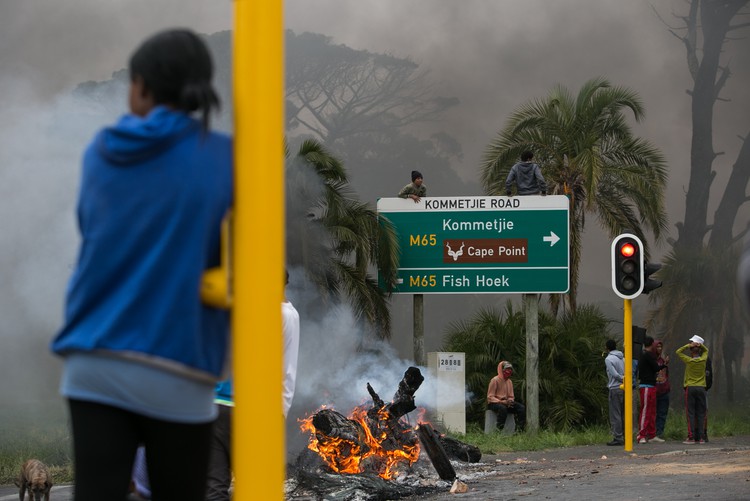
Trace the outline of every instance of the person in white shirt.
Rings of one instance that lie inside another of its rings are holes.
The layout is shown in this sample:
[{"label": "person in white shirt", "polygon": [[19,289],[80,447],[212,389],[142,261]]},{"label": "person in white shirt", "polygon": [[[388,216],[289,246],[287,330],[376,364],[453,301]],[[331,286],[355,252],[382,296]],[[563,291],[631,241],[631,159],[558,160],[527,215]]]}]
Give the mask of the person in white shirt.
[{"label": "person in white shirt", "polygon": [[[286,418],[292,403],[295,390],[299,344],[300,327],[299,318],[299,314],[292,304],[285,298],[282,304],[282,321],[283,343],[283,394],[282,392],[283,414]],[[285,284],[288,285],[289,279],[289,274],[287,270]]]}]

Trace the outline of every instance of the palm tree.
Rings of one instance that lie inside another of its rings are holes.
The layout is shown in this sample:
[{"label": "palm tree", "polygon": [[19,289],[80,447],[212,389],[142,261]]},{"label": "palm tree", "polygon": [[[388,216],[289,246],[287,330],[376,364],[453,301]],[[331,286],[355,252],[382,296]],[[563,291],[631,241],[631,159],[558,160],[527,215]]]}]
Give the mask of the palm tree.
[{"label": "palm tree", "polygon": [[[575,311],[582,237],[587,212],[595,214],[603,228],[612,236],[627,230],[633,231],[645,242],[644,229],[650,230],[658,241],[667,223],[663,194],[667,176],[665,160],[660,152],[646,140],[633,136],[623,111],[630,110],[637,122],[644,117],[643,105],[635,92],[623,87],[613,87],[605,78],[594,78],[583,85],[575,98],[566,88],[557,85],[546,98],[533,100],[514,111],[509,118],[505,127],[491,142],[485,152],[482,164],[482,181],[485,192],[490,195],[505,194],[505,181],[510,168],[524,150],[534,151],[536,161],[542,166],[550,194],[565,194],[570,200],[571,287],[567,298],[571,311]],[[551,296],[553,314],[557,312],[561,296]]]},{"label": "palm tree", "polygon": [[346,298],[356,315],[374,329],[380,338],[390,337],[390,315],[387,302],[389,293],[379,288],[377,280],[370,275],[369,270],[376,266],[380,270],[384,284],[395,284],[399,253],[394,229],[387,221],[379,221],[377,212],[358,200],[349,187],[345,170],[340,162],[315,140],[305,140],[293,158],[286,150],[287,244],[287,258],[289,266],[303,266],[308,277],[316,285],[321,298],[328,301]]}]

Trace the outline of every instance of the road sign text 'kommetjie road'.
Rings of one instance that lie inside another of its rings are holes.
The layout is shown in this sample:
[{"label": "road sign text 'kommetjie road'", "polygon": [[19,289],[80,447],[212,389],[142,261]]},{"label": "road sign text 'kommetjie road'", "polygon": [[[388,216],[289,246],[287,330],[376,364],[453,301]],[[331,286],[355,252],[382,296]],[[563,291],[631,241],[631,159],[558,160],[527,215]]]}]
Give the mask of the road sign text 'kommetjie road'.
[{"label": "road sign text 'kommetjie road'", "polygon": [[379,217],[389,220],[397,231],[401,254],[396,293],[566,293],[569,288],[569,199],[564,196],[520,196],[516,197],[444,197],[424,198],[417,204],[410,199],[382,198],[377,202]]}]

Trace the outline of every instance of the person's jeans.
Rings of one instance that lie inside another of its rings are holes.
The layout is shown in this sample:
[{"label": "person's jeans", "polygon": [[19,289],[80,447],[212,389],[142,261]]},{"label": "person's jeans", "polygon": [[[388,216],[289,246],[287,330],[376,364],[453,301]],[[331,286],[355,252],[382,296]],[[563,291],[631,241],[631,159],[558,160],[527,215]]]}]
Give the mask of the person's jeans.
[{"label": "person's jeans", "polygon": [[172,422],[155,419],[114,407],[91,402],[68,399],[73,435],[75,490],[74,501],[124,500],[127,495],[137,448],[141,444],[145,445],[147,468],[153,499],[178,499],[182,501],[204,501],[212,423],[190,424]]},{"label": "person's jeans", "polygon": [[669,392],[656,396],[656,436],[662,437],[663,435],[668,413],[669,409],[669,404],[670,400],[669,396]]},{"label": "person's jeans", "polygon": [[706,402],[706,392],[705,387],[695,386],[690,386],[685,388],[685,396],[686,410],[688,425],[688,440],[693,440],[697,442],[703,438],[702,436],[704,431],[707,405]]},{"label": "person's jeans", "polygon": [[230,497],[229,491],[232,479],[231,462],[231,423],[232,407],[224,405],[218,405],[219,415],[215,423],[211,446],[206,501],[229,501]]},{"label": "person's jeans", "polygon": [[510,407],[500,403],[489,403],[487,406],[488,409],[497,413],[497,423],[498,429],[502,429],[504,425],[508,413],[514,414],[516,423],[520,431],[525,430],[526,416],[525,406],[517,401]]},{"label": "person's jeans", "polygon": [[624,414],[624,390],[619,388],[610,388],[609,391],[608,401],[609,411],[609,418],[611,430],[614,439],[618,441],[624,441],[624,422],[623,418]]}]

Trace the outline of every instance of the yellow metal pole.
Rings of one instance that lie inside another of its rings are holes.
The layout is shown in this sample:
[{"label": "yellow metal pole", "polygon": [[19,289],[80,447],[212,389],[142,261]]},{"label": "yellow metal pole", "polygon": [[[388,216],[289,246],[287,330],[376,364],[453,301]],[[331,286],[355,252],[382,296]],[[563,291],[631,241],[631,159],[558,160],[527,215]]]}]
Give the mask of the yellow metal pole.
[{"label": "yellow metal pole", "polygon": [[624,451],[633,451],[633,394],[632,353],[632,303],[630,299],[624,299],[624,355],[625,359],[624,396],[625,401],[624,404],[624,443]]},{"label": "yellow metal pole", "polygon": [[282,500],[285,462],[284,427],[282,413],[282,361],[281,308],[284,278],[283,102],[283,4],[281,0],[235,0],[233,54],[233,90],[235,129],[234,282],[234,297],[232,323],[233,339],[233,367],[235,406],[233,417],[232,454],[235,483],[234,500],[239,501],[262,500]]}]

